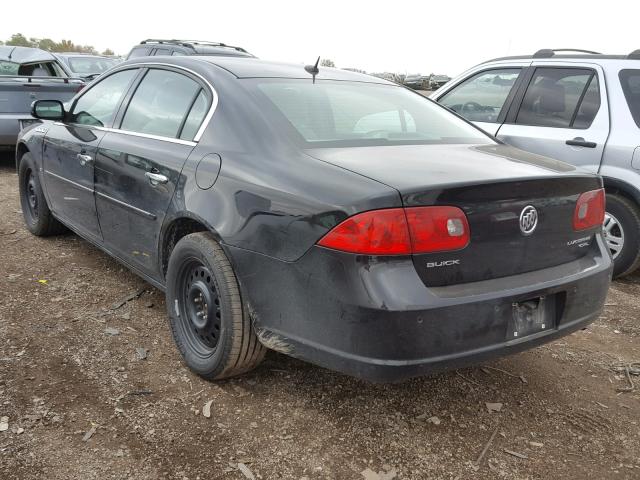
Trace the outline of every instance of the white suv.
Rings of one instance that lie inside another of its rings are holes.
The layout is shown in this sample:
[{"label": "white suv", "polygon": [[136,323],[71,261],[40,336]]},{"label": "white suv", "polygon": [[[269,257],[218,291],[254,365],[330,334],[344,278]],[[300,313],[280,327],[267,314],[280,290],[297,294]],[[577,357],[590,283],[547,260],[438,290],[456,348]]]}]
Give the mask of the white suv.
[{"label": "white suv", "polygon": [[629,274],[640,265],[640,49],[628,55],[605,55],[583,50],[545,50],[537,51],[533,56],[506,57],[488,61],[470,69],[433,93],[431,97],[504,142],[525,150],[562,160],[602,175],[607,194],[607,212],[604,225],[604,232],[615,263],[614,276]]}]

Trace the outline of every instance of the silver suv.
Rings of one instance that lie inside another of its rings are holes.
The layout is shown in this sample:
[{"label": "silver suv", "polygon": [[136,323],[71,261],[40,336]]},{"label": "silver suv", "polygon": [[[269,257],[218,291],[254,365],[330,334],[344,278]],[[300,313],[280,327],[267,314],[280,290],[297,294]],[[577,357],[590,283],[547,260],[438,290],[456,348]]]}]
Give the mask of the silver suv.
[{"label": "silver suv", "polygon": [[628,55],[605,55],[583,50],[553,50],[545,49],[528,56],[498,58],[475,66],[433,93],[431,97],[504,142],[525,150],[561,160],[602,175],[607,194],[607,212],[605,217],[604,232],[615,263],[614,276],[629,274],[640,265],[640,49]]}]

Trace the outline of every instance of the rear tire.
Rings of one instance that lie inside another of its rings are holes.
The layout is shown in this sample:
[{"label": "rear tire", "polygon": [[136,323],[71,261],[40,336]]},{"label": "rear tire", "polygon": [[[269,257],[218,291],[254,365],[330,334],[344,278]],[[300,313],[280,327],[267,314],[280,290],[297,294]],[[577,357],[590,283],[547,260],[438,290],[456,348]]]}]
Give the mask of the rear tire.
[{"label": "rear tire", "polygon": [[637,205],[625,197],[615,194],[606,194],[606,212],[604,228],[605,239],[614,257],[614,264],[613,277],[617,278],[630,274],[640,266],[640,210]]},{"label": "rear tire", "polygon": [[211,234],[203,232],[186,235],[177,243],[169,259],[166,289],[167,310],[175,342],[189,368],[206,379],[220,379],[241,374],[253,369],[263,360],[266,350],[255,334],[247,311],[242,302],[238,282],[227,256]]},{"label": "rear tire", "polygon": [[43,191],[40,182],[35,162],[29,153],[25,153],[21,159],[19,165],[18,173],[19,181],[19,193],[21,206],[25,223],[29,231],[36,236],[46,236],[57,235],[63,233],[67,230],[65,226],[56,219],[54,217],[49,208]]}]

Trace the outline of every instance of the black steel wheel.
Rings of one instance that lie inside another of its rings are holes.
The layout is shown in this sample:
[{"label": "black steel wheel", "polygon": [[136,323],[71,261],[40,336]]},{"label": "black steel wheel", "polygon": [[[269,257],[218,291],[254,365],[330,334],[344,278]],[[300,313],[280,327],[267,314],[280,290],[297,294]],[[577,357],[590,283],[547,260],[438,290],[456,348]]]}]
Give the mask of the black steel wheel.
[{"label": "black steel wheel", "polygon": [[35,163],[33,159],[29,153],[25,153],[20,161],[18,170],[19,182],[19,190],[21,206],[25,223],[30,232],[38,236],[45,236],[63,233],[67,229],[56,219],[55,219],[49,208],[41,186]]},{"label": "black steel wheel", "polygon": [[218,344],[221,328],[221,308],[215,278],[208,268],[197,259],[193,259],[183,264],[180,275],[181,297],[179,301],[180,315],[182,326],[185,332],[185,336],[194,351],[207,355],[211,354]]},{"label": "black steel wheel", "polygon": [[195,372],[208,379],[219,379],[247,372],[259,364],[265,353],[265,348],[258,340],[241,297],[238,283],[230,263],[221,247],[208,232],[200,232],[187,235],[176,244],[169,259],[166,283],[167,310],[175,342],[187,365]]}]

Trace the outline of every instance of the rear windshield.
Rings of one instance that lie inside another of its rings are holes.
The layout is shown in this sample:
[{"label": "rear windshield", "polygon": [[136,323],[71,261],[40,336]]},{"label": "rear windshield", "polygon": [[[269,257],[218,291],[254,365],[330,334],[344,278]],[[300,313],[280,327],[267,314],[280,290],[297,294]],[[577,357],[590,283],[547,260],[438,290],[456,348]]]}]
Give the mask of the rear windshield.
[{"label": "rear windshield", "polygon": [[310,79],[249,79],[258,99],[273,116],[275,121],[281,120],[286,131],[307,147],[339,147],[380,145],[419,144],[492,143],[488,136],[444,108],[420,95],[400,86],[358,82],[318,80],[314,83]]},{"label": "rear windshield", "polygon": [[104,72],[114,66],[117,62],[114,60],[109,58],[95,57],[70,57],[68,60],[71,71],[77,74],[95,74]]},{"label": "rear windshield", "polygon": [[18,75],[19,64],[12,62],[11,62],[0,60],[0,75],[9,75],[14,76]]},{"label": "rear windshield", "polygon": [[624,94],[631,113],[637,126],[640,127],[640,70],[625,69],[620,71],[619,76]]}]

